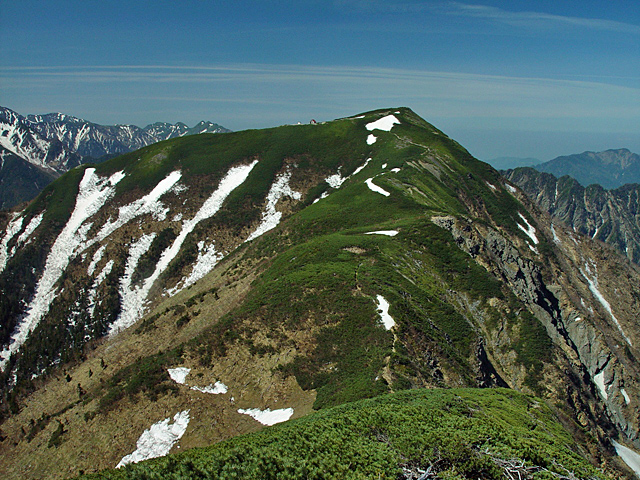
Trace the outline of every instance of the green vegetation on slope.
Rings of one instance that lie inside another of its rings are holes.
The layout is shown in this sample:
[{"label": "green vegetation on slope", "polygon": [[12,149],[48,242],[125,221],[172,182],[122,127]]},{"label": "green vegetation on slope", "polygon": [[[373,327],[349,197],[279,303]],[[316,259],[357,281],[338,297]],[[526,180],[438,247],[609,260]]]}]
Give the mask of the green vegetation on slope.
[{"label": "green vegetation on slope", "polygon": [[524,478],[544,479],[559,478],[605,478],[583,458],[570,435],[563,429],[551,411],[541,400],[506,389],[431,389],[406,391],[331,408],[248,435],[232,439],[207,448],[193,449],[183,453],[82,477],[86,479],[150,479],[176,480],[199,479],[398,479],[404,473],[431,470],[438,478],[461,479],[504,479],[507,466],[518,479],[517,464]]}]

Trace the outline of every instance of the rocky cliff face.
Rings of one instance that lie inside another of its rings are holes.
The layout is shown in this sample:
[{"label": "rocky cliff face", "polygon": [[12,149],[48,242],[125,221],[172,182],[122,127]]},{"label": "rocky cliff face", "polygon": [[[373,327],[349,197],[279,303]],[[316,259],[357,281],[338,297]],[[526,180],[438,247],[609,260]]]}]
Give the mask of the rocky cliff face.
[{"label": "rocky cliff face", "polygon": [[217,136],[186,137],[156,144],[95,166],[75,169],[52,184],[24,211],[0,217],[0,290],[3,415],[0,466],[14,477],[62,476],[115,465],[134,450],[140,434],[154,422],[180,423],[182,448],[201,446],[261,427],[244,413],[288,412],[295,418],[312,410],[409,388],[504,386],[545,397],[594,463],[612,466],[610,437],[639,446],[639,332],[636,317],[640,301],[640,271],[612,249],[551,221],[521,190],[408,109],[380,110],[319,125],[289,126]]},{"label": "rocky cliff face", "polygon": [[550,174],[539,172],[531,168],[520,168],[504,172],[505,176],[529,195],[542,209],[547,211],[556,219],[577,231],[594,239],[606,242],[617,249],[635,263],[640,263],[640,184],[631,184],[608,191],[599,185],[593,184],[585,188],[572,178],[568,176],[557,178]]}]

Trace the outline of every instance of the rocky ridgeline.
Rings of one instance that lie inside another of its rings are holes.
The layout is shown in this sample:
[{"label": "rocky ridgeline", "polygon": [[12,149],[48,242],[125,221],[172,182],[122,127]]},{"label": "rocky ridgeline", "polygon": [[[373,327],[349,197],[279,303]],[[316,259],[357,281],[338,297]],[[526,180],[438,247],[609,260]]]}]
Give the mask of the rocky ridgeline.
[{"label": "rocky ridgeline", "polygon": [[117,125],[109,126],[101,125],[68,115],[56,113],[23,116],[5,107],[0,107],[0,157],[3,161],[0,165],[0,208],[10,208],[24,201],[32,199],[51,181],[75,166],[85,163],[91,163],[135,150],[162,140],[189,135],[204,133],[222,133],[230,131],[217,124],[203,121],[191,128],[182,123],[172,124],[161,122],[155,123],[143,128],[132,125]]},{"label": "rocky ridgeline", "polygon": [[640,263],[640,184],[630,184],[611,190],[606,190],[602,186],[594,184],[584,187],[569,175],[557,178],[551,174],[538,171],[532,168],[517,168],[519,169],[504,171],[505,176],[520,188],[544,210],[550,213],[554,219],[561,221],[576,231],[592,238],[612,245],[630,260],[636,263]]}]

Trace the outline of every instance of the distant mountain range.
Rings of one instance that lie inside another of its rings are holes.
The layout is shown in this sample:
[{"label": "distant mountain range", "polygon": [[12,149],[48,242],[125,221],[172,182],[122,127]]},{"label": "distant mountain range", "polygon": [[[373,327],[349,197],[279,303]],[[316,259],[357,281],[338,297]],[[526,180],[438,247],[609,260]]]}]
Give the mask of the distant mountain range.
[{"label": "distant mountain range", "polygon": [[505,157],[500,157],[488,160],[485,161],[498,170],[503,170],[512,169],[520,167],[528,167],[536,165],[542,163],[542,161],[536,158],[530,157],[522,158],[524,157],[515,157],[507,156]]},{"label": "distant mountain range", "polygon": [[534,168],[540,171],[550,173],[557,177],[568,175],[572,177],[584,186],[598,184],[607,189],[613,189],[629,183],[640,183],[640,155],[633,153],[627,149],[612,149],[601,152],[586,152],[565,156],[561,156],[547,162],[535,165]]},{"label": "distant mountain range", "polygon": [[34,197],[51,181],[75,166],[85,163],[94,163],[124,153],[132,151],[162,140],[196,134],[229,132],[229,130],[217,124],[203,121],[191,128],[183,123],[174,124],[158,122],[142,128],[132,125],[121,125],[105,126],[60,113],[51,113],[44,115],[31,115],[23,116],[5,107],[0,107],[0,190],[0,208],[9,208]]},{"label": "distant mountain range", "polygon": [[577,180],[581,185],[586,186],[593,184],[597,184],[607,189],[613,189],[629,183],[640,183],[640,155],[623,148],[596,152],[586,151],[582,153],[556,157],[551,160],[544,162],[535,158],[503,157],[487,160],[493,167],[499,170],[505,170],[523,167],[532,167],[539,171],[553,174],[557,178],[568,175]]}]

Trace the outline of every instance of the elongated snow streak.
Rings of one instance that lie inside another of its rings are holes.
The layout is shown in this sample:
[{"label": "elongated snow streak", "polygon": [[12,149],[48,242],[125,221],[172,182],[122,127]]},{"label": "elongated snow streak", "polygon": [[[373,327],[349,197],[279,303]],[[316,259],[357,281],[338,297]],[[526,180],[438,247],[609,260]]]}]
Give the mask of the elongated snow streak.
[{"label": "elongated snow streak", "polygon": [[372,159],[371,158],[367,158],[364,164],[356,169],[349,178],[354,176],[361,172],[363,169],[367,167],[369,163]]},{"label": "elongated snow streak", "polygon": [[539,241],[536,235],[536,230],[521,213],[517,213],[520,217],[525,223],[526,224],[526,228],[519,224],[516,225],[537,245]]},{"label": "elongated snow streak", "polygon": [[635,472],[636,476],[640,478],[640,454],[637,452],[625,446],[620,444],[614,440],[612,440],[612,444],[613,444],[615,448],[617,453],[628,466]]},{"label": "elongated snow streak", "polygon": [[373,191],[377,193],[381,194],[385,196],[390,196],[390,193],[378,186],[373,183],[373,178],[370,178],[366,180],[366,182],[367,186]]},{"label": "elongated snow streak", "polygon": [[217,381],[214,385],[210,384],[205,387],[192,386],[190,390],[198,391],[202,393],[213,394],[224,394],[228,392],[228,388],[223,382]]},{"label": "elongated snow streak", "polygon": [[137,441],[136,450],[132,453],[123,457],[116,467],[118,468],[131,463],[137,463],[144,460],[155,458],[167,455],[176,442],[183,436],[188,426],[190,418],[189,415],[190,410],[186,410],[176,414],[173,418],[174,423],[169,425],[170,417],[154,424],[148,429],[144,431]]},{"label": "elongated snow streak", "polygon": [[130,291],[127,304],[123,303],[120,315],[116,321],[110,326],[109,335],[113,335],[134,324],[144,313],[146,300],[149,292],[154,283],[166,269],[179,252],[186,238],[200,222],[211,217],[216,214],[229,194],[244,182],[253,168],[257,163],[257,159],[250,164],[231,168],[221,181],[216,191],[207,199],[193,218],[183,223],[181,231],[170,247],[163,251],[152,275],[145,280],[142,285]]},{"label": "elongated snow streak", "polygon": [[269,426],[289,420],[294,412],[294,408],[288,408],[271,411],[268,407],[266,410],[261,410],[257,408],[250,409],[237,409],[238,413],[248,415],[264,425],[269,425]]},{"label": "elongated snow streak", "polygon": [[31,220],[23,232],[18,239],[14,248],[18,248],[27,241],[29,237],[35,230],[40,224],[44,216],[44,212],[41,213],[31,219]]},{"label": "elongated snow streak", "polygon": [[560,244],[562,243],[559,237],[558,237],[553,224],[551,224],[551,230],[553,237],[554,242],[559,245]]},{"label": "elongated snow streak", "polygon": [[289,185],[289,181],[291,176],[291,172],[285,172],[276,178],[267,196],[267,205],[262,215],[262,219],[260,224],[252,234],[250,234],[246,241],[250,241],[260,236],[278,225],[282,217],[282,213],[276,210],[276,206],[279,200],[284,196],[288,196],[296,200],[301,200],[301,192],[293,191]]},{"label": "elongated snow streak", "polygon": [[371,145],[375,143],[377,141],[377,137],[375,135],[371,134],[369,134],[366,139],[367,145]]},{"label": "elongated snow streak", "polygon": [[109,260],[105,265],[94,281],[91,289],[88,295],[88,309],[89,317],[93,318],[94,313],[96,304],[95,299],[97,295],[97,289],[101,283],[105,280],[107,276],[111,271],[114,265],[114,260]]},{"label": "elongated snow streak", "polygon": [[631,401],[631,400],[628,394],[624,388],[621,388],[620,391],[624,398],[626,404],[629,405]]},{"label": "elongated snow streak", "polygon": [[377,129],[385,131],[390,131],[395,124],[400,124],[400,121],[393,115],[388,115],[381,118],[376,121],[370,123],[366,125],[366,129],[370,131]]},{"label": "elongated snow streak", "polygon": [[382,296],[378,294],[376,298],[377,300],[377,305],[380,318],[386,330],[389,330],[396,325],[394,319],[390,316],[389,311],[390,303]]},{"label": "elongated snow streak", "polygon": [[[139,293],[140,287],[131,288],[132,278],[140,259],[148,250],[157,234],[154,232],[150,234],[141,236],[130,248],[125,267],[124,275],[120,278],[120,286],[119,291],[121,299],[121,308],[123,312],[127,312],[131,316],[142,316],[144,312],[144,306],[139,297]],[[122,312],[119,319],[111,325],[109,334],[113,333],[114,329],[122,315]]]},{"label": "elongated snow streak", "polygon": [[95,270],[95,268],[99,262],[102,258],[104,254],[106,247],[107,246],[103,245],[98,248],[98,249],[94,254],[90,263],[88,267],[87,272],[89,276],[92,276]]},{"label": "elongated snow streak", "polygon": [[115,192],[115,185],[124,178],[124,173],[120,171],[107,178],[100,178],[95,173],[95,168],[87,168],[80,183],[75,206],[70,218],[54,243],[47,258],[43,273],[37,285],[34,297],[28,308],[26,315],[17,326],[11,338],[11,342],[0,354],[0,369],[4,370],[10,355],[17,351],[40,321],[44,315],[48,313],[50,306],[56,295],[55,285],[70,262],[82,249],[90,224],[82,224],[89,218],[96,213]]},{"label": "elongated snow streak", "polygon": [[513,194],[515,194],[517,191],[517,189],[511,185],[505,183],[505,187]]},{"label": "elongated snow streak", "polygon": [[613,320],[618,329],[620,333],[628,344],[632,347],[632,343],[631,341],[624,332],[618,320],[612,311],[611,307],[609,303],[604,297],[598,288],[598,280],[596,276],[592,279],[586,274],[591,272],[587,264],[586,269],[587,273],[580,269],[581,274],[584,276],[588,283],[589,288],[594,296],[601,304],[609,314]]},{"label": "elongated snow streak", "polygon": [[22,212],[16,213],[8,225],[4,236],[0,242],[0,273],[3,271],[10,256],[8,250],[8,246],[9,242],[20,230],[25,217],[19,217]]},{"label": "elongated snow streak", "polygon": [[364,233],[368,235],[376,234],[390,236],[392,237],[397,235],[399,232],[396,230],[382,230],[380,231],[376,231],[368,232]]},{"label": "elongated snow streak", "polygon": [[204,249],[204,241],[199,241],[198,246],[199,251],[197,259],[195,264],[192,268],[190,275],[182,281],[182,283],[173,288],[168,291],[169,295],[172,296],[184,289],[194,284],[214,269],[218,262],[224,258],[223,254],[215,250],[215,243],[212,243]]},{"label": "elongated snow streak", "polygon": [[190,373],[191,369],[184,367],[178,367],[173,369],[168,369],[168,373],[170,377],[174,381],[179,384],[185,384],[187,375]]},{"label": "elongated snow streak", "polygon": [[169,210],[160,202],[160,198],[166,193],[172,189],[180,179],[182,175],[180,171],[174,171],[158,183],[150,193],[141,198],[119,208],[119,213],[118,218],[114,221],[109,220],[103,226],[96,236],[87,247],[97,241],[101,241],[107,237],[116,230],[137,217],[147,214],[152,214],[156,219],[161,221],[165,219]]}]

